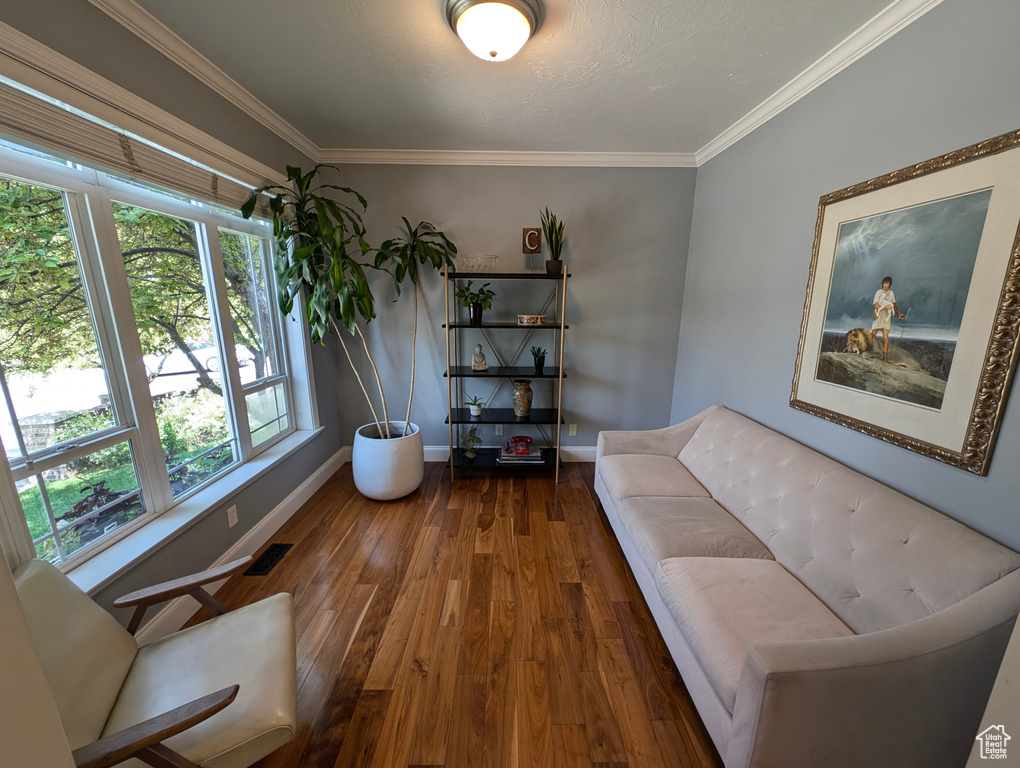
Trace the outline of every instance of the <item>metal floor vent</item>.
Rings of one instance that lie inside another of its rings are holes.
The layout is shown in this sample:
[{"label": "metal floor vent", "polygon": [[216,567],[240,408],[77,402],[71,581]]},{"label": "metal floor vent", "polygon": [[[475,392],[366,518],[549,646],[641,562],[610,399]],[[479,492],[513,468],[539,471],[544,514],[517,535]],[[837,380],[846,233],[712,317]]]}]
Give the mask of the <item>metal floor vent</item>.
[{"label": "metal floor vent", "polygon": [[289,543],[274,543],[269,546],[263,554],[259,556],[245,572],[243,575],[248,576],[256,575],[257,576],[266,575],[270,572],[293,545]]}]

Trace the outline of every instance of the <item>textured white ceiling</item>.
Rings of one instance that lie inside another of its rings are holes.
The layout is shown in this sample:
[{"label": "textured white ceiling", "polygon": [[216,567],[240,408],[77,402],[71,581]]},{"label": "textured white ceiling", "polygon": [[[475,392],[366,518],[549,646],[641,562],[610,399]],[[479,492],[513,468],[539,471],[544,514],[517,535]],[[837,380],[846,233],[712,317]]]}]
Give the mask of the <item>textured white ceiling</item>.
[{"label": "textured white ceiling", "polygon": [[444,0],[174,0],[136,0],[144,8],[322,148],[612,152],[694,152],[741,118],[885,7],[888,0],[544,0],[545,21],[536,35],[512,61],[497,64],[481,61],[468,52],[445,22]]}]

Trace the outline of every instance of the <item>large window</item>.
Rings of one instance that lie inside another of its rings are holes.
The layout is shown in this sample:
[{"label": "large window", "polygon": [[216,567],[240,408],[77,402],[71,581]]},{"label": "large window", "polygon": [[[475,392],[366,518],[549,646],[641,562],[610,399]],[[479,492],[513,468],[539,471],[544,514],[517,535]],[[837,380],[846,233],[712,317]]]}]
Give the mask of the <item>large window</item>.
[{"label": "large window", "polygon": [[0,151],[0,439],[10,466],[28,532],[40,557],[65,563],[96,542],[112,540],[167,509],[293,431],[292,402],[281,321],[274,302],[271,229],[261,222],[246,222],[230,212],[158,192],[71,165],[8,162],[10,149]]},{"label": "large window", "polygon": [[235,340],[235,359],[240,369],[248,419],[247,426],[253,446],[259,446],[287,430],[290,424],[286,383],[282,375],[282,350],[280,344],[279,315],[272,301],[266,267],[272,246],[269,240],[242,233],[221,229],[218,234],[223,259],[232,326]]},{"label": "large window", "polygon": [[113,202],[112,209],[147,374],[149,389],[174,498],[184,493],[240,458],[228,427],[226,402],[208,292],[199,247],[202,231],[197,223],[124,203]]}]

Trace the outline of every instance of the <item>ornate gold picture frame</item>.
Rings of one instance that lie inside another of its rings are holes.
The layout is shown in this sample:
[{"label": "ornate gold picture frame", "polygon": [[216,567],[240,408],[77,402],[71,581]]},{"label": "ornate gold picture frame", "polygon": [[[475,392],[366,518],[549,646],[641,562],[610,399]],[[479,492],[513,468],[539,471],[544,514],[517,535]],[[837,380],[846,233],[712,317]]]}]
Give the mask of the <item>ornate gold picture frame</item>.
[{"label": "ornate gold picture frame", "polygon": [[820,199],[790,406],[978,475],[986,475],[1017,360],[1020,325],[1020,131],[1015,131],[826,195]]}]

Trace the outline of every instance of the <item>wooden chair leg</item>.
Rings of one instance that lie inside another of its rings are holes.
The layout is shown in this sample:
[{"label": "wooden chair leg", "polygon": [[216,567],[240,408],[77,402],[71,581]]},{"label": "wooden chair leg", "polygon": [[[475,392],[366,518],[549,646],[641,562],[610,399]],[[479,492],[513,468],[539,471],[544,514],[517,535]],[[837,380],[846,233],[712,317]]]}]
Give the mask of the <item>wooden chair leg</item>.
[{"label": "wooden chair leg", "polygon": [[199,768],[201,767],[160,743],[147,748],[137,753],[136,757],[154,768]]},{"label": "wooden chair leg", "polygon": [[146,611],[147,607],[146,605],[138,605],[135,610],[127,627],[127,631],[133,636],[141,626],[142,619]]},{"label": "wooden chair leg", "polygon": [[214,616],[218,616],[228,613],[228,609],[224,606],[212,595],[204,589],[198,588],[189,593],[198,601],[212,612]]}]

